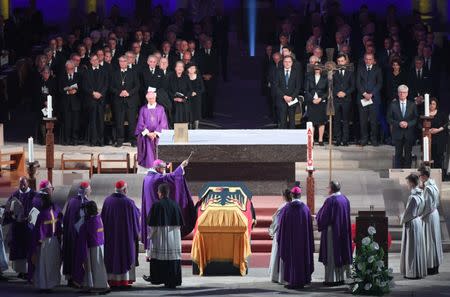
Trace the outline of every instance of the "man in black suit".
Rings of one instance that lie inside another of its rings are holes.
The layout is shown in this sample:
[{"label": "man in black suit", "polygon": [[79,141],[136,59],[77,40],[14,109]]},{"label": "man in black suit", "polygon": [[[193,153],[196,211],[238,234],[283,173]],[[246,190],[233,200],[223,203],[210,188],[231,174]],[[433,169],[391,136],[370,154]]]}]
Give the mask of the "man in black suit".
[{"label": "man in black suit", "polygon": [[[378,144],[378,123],[377,119],[378,115],[378,110],[381,102],[380,93],[382,86],[382,72],[379,66],[375,64],[374,54],[365,53],[364,58],[364,62],[365,64],[358,68],[356,79],[357,95],[357,102],[359,109],[361,136],[361,145],[363,146],[367,145],[369,137],[368,126],[370,122],[371,138],[372,145],[377,146]],[[362,106],[364,102],[365,106]]]},{"label": "man in black suit", "polygon": [[111,64],[113,65],[117,65],[118,63],[118,57],[120,57],[122,53],[121,52],[119,48],[118,50],[117,44],[117,40],[114,38],[110,38],[108,41],[108,46],[111,52],[112,57],[112,61]]},{"label": "man in black suit", "polygon": [[432,88],[431,93],[434,97],[439,95],[440,86],[440,82],[441,76],[440,78],[441,68],[441,61],[438,56],[437,54],[433,53],[432,46],[428,45],[425,45],[423,49],[424,68],[429,75],[430,75],[432,83]]},{"label": "man in black suit", "polygon": [[75,64],[70,60],[65,63],[65,70],[61,75],[58,86],[59,92],[61,96],[61,103],[63,115],[64,131],[64,136],[63,145],[67,144],[70,145],[77,145],[79,140],[79,132],[80,122],[79,122],[81,106],[81,100],[82,98],[79,93],[79,90],[81,86],[81,76],[79,73],[75,73]]},{"label": "man in black suit", "polygon": [[202,96],[202,111],[204,117],[212,119],[215,105],[215,99],[216,83],[218,71],[218,57],[216,51],[212,47],[212,42],[211,38],[207,38],[204,44],[204,48],[199,53],[199,68],[202,74],[204,80],[205,90],[205,96]]},{"label": "man in black suit", "polygon": [[132,50],[135,55],[135,63],[138,69],[138,72],[145,68],[148,56],[147,54],[142,52],[140,44],[138,42],[134,42],[132,45]]},{"label": "man in black suit", "polygon": [[408,94],[408,88],[405,84],[398,87],[398,96],[399,100],[392,101],[388,110],[387,119],[392,128],[392,139],[395,146],[395,168],[411,168],[411,157],[412,149],[415,139],[416,126],[418,117],[416,105],[413,101],[407,100]]},{"label": "man in black suit", "polygon": [[378,58],[377,60],[379,65],[381,65],[382,69],[385,71],[389,71],[390,63],[389,64],[390,57],[393,52],[392,50],[393,44],[393,40],[389,37],[385,37],[387,38],[384,38],[383,48],[378,51],[377,50],[378,56],[377,54]]},{"label": "man in black suit", "polygon": [[136,125],[136,118],[138,110],[139,100],[138,94],[139,90],[139,82],[137,72],[133,69],[129,69],[128,64],[127,57],[123,56],[119,58],[119,69],[114,71],[111,77],[110,89],[113,97],[112,101],[115,117],[117,140],[116,147],[122,147],[125,138],[124,131],[124,126],[125,118],[127,118],[128,124],[128,135],[132,147],[136,147],[136,141],[134,136]]},{"label": "man in black suit", "polygon": [[99,60],[99,65],[101,70],[102,69],[108,74],[108,78],[112,72],[112,65],[108,63],[105,62],[105,53],[103,49],[99,49],[95,52]]},{"label": "man in black suit", "polygon": [[173,71],[176,61],[178,60],[175,52],[172,50],[171,45],[168,41],[164,41],[161,47],[162,51],[161,52],[161,56],[168,59],[169,63],[169,70]]},{"label": "man in black suit", "polygon": [[[353,71],[342,69],[335,72],[333,76],[333,93],[335,109],[334,126],[334,132],[336,139],[335,145],[338,146],[341,144],[347,147],[349,138],[349,121],[352,95],[355,89],[354,76]],[[339,54],[337,57],[337,64],[340,66],[344,66],[348,64],[348,60],[346,54]]]},{"label": "man in black suit", "polygon": [[415,102],[419,109],[419,113],[423,115],[423,110],[424,94],[428,93],[429,94],[431,93],[432,89],[431,77],[424,67],[424,61],[422,57],[417,56],[414,60],[414,68],[410,71],[408,79],[409,91],[409,95]]},{"label": "man in black suit", "polygon": [[216,11],[216,15],[213,19],[213,38],[216,43],[215,45],[218,52],[218,56],[220,57],[221,71],[222,77],[224,81],[228,81],[228,56],[229,40],[228,36],[230,24],[229,17],[224,15],[222,9],[218,7]]},{"label": "man in black suit", "polygon": [[296,104],[289,106],[289,103],[297,98],[302,88],[302,77],[297,69],[292,66],[294,61],[292,57],[288,56],[283,58],[283,68],[278,70],[275,82],[275,86],[277,95],[277,107],[279,115],[279,126],[282,130],[288,128],[287,118],[289,118],[289,129],[295,129],[295,114]]},{"label": "man in black suit", "polygon": [[333,59],[336,60],[339,54],[340,53],[342,52],[342,48],[345,44],[344,41],[344,37],[342,33],[343,32],[337,31],[335,34],[335,41],[334,46]]},{"label": "man in black suit", "polygon": [[92,54],[90,58],[91,67],[88,68],[84,73],[82,83],[82,88],[87,105],[89,114],[89,122],[88,126],[89,138],[89,142],[92,147],[96,145],[103,146],[104,144],[104,120],[105,98],[108,87],[108,80],[107,73],[102,69],[100,69],[98,58],[96,54]]},{"label": "man in black suit", "polygon": [[281,55],[282,53],[283,47],[288,46],[289,46],[288,37],[289,36],[285,33],[280,33],[279,36],[279,42],[275,44],[274,43],[273,49],[274,53],[275,51],[280,52]]},{"label": "man in black suit", "polygon": [[[162,69],[159,68],[157,64],[157,57],[153,55],[150,55],[147,60],[148,66],[141,71],[141,95],[143,99],[150,92],[156,92],[157,96],[157,102],[164,107],[169,121],[172,108],[172,101],[170,100],[166,90],[163,87],[163,81],[165,84],[167,80],[167,76]],[[163,64],[168,61],[166,58],[162,58],[163,60]]]}]

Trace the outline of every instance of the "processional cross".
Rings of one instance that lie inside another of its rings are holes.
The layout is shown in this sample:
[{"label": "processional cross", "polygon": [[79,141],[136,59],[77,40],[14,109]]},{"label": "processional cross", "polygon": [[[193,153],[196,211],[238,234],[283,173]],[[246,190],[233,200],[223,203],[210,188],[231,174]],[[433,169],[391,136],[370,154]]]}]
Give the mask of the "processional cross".
[{"label": "processional cross", "polygon": [[332,179],[332,156],[333,142],[332,144],[333,136],[332,124],[333,122],[333,117],[335,114],[334,102],[333,91],[333,76],[341,70],[349,71],[353,71],[354,69],[353,63],[348,63],[345,65],[337,65],[333,60],[334,48],[326,48],[327,61],[325,64],[320,66],[316,65],[308,64],[307,72],[311,72],[315,69],[320,68],[322,72],[326,72],[328,81],[328,95],[327,108],[326,112],[329,119],[329,181],[333,180]]}]

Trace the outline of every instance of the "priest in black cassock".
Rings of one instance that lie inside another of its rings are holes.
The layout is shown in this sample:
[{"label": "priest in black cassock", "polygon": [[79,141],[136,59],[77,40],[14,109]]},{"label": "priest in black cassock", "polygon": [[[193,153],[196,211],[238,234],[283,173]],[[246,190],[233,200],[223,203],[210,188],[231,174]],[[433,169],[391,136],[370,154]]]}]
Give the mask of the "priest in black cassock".
[{"label": "priest in black cassock", "polygon": [[174,288],[181,285],[182,281],[181,260],[181,228],[183,225],[183,220],[180,208],[176,202],[168,198],[170,190],[168,184],[161,184],[158,188],[158,193],[159,201],[153,205],[147,218],[147,224],[151,227],[150,268],[150,282],[157,285],[162,284],[169,288]]},{"label": "priest in black cassock", "polygon": [[111,76],[111,90],[113,98],[113,107],[115,116],[117,139],[116,147],[121,147],[125,138],[124,123],[126,118],[128,122],[128,136],[133,147],[136,147],[136,139],[134,138],[134,134],[136,126],[139,102],[139,82],[137,73],[133,68],[129,69],[127,63],[127,58],[123,56],[119,58],[119,64],[120,68],[113,72]]}]

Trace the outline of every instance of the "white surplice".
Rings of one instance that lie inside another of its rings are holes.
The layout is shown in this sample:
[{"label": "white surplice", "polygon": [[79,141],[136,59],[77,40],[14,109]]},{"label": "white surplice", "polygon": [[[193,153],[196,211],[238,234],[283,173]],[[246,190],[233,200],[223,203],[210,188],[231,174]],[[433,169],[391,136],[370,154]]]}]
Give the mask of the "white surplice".
[{"label": "white surplice", "polygon": [[269,228],[269,234],[272,238],[272,245],[269,272],[272,282],[284,283],[283,268],[283,262],[279,255],[278,250],[277,236],[279,225],[279,219],[278,217],[281,210],[286,204],[285,201],[277,210],[272,217],[272,222]]},{"label": "white surplice", "polygon": [[51,289],[59,285],[61,281],[61,249],[59,241],[57,237],[53,236],[54,237],[45,238],[38,247],[36,261],[36,269],[34,273],[34,286],[39,289]]},{"label": "white surplice", "polygon": [[350,265],[345,265],[340,267],[336,267],[335,264],[334,246],[333,239],[333,230],[332,225],[329,225],[327,229],[327,265],[324,265],[325,271],[325,282],[330,283],[334,283],[341,282],[345,281],[346,277],[348,277],[350,273]]},{"label": "white surplice", "polygon": [[406,205],[405,211],[402,217],[401,223],[403,226],[401,253],[400,271],[403,276],[409,278],[421,278],[427,276],[427,267],[425,249],[425,244],[423,228],[421,217],[423,213],[425,204],[423,197],[423,191],[418,187],[412,189]]},{"label": "white surplice", "polygon": [[0,226],[0,274],[4,271],[8,270],[8,261],[6,256],[5,247],[5,242],[3,238],[3,233],[1,223]]},{"label": "white surplice", "polygon": [[424,210],[422,217],[426,250],[427,268],[434,268],[439,266],[443,261],[443,255],[440,225],[440,217],[438,209],[439,203],[439,191],[435,182],[433,179],[429,179],[424,183],[425,187],[423,195],[425,203]]},{"label": "white surplice", "polygon": [[87,258],[85,262],[85,275],[84,280],[82,286],[95,289],[105,289],[109,288],[106,269],[104,262],[104,247],[103,245],[97,246],[89,248]]}]

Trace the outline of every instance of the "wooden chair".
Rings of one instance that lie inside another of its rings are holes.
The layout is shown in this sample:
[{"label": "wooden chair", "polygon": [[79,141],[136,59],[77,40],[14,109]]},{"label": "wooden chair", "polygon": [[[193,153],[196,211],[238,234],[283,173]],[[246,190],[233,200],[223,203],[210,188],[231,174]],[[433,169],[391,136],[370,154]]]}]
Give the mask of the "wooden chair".
[{"label": "wooden chair", "polygon": [[2,170],[2,166],[6,165],[10,165],[9,166],[12,171],[17,171],[20,175],[24,175],[25,173],[25,156],[23,147],[19,146],[1,146],[0,149],[0,171]]},{"label": "wooden chair", "polygon": [[93,154],[91,153],[76,153],[72,154],[62,153],[61,156],[61,170],[64,175],[64,170],[80,170],[85,168],[70,167],[66,167],[66,163],[75,163],[75,167],[78,163],[88,163],[89,177],[91,178],[93,174],[94,160]]},{"label": "wooden chair", "polygon": [[[130,157],[129,153],[99,153],[98,155],[97,166],[97,172],[98,174],[108,172],[121,173],[119,172],[128,173],[130,172]],[[101,165],[105,163],[125,163],[125,168],[121,167],[122,168],[103,168],[103,166]]]}]

